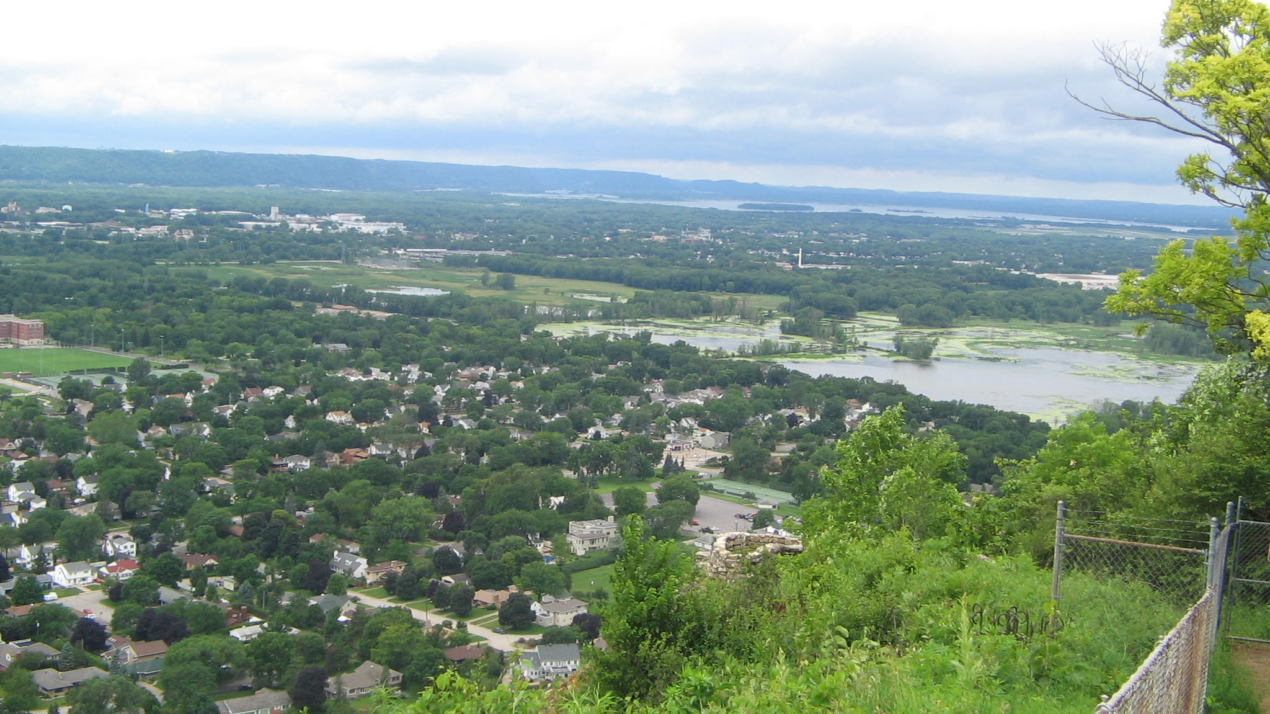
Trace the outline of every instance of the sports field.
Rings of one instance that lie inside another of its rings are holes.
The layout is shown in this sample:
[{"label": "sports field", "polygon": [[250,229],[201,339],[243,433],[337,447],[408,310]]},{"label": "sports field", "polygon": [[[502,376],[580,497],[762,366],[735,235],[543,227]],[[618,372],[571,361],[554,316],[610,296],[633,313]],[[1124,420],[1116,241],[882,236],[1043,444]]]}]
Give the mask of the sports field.
[{"label": "sports field", "polygon": [[48,349],[0,349],[0,372],[29,372],[38,376],[57,374],[75,370],[113,367],[122,368],[130,364],[132,360],[128,357],[72,348],[50,348]]}]

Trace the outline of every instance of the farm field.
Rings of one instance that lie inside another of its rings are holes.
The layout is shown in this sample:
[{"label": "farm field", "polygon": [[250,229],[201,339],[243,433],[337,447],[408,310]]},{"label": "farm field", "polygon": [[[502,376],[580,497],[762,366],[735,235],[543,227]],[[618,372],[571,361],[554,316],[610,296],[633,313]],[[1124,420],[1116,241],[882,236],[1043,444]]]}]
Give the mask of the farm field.
[{"label": "farm field", "polygon": [[132,361],[129,357],[72,348],[49,348],[47,349],[8,349],[0,350],[0,372],[30,372],[38,376],[63,373],[76,370],[106,368],[124,368]]}]

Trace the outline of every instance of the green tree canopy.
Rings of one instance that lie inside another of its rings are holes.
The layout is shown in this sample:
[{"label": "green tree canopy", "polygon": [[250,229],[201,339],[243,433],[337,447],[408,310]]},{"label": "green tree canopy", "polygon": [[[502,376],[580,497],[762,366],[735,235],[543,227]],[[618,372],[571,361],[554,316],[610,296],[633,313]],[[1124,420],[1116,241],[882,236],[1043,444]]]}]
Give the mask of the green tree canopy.
[{"label": "green tree canopy", "polygon": [[1173,241],[1160,251],[1149,275],[1133,269],[1122,275],[1118,292],[1107,300],[1107,310],[1204,327],[1221,352],[1249,352],[1258,359],[1270,359],[1270,283],[1264,265],[1270,254],[1270,93],[1270,10],[1254,0],[1173,0],[1164,22],[1161,44],[1174,53],[1160,86],[1149,78],[1143,55],[1133,50],[1104,47],[1101,54],[1122,84],[1160,108],[1162,116],[1128,113],[1104,104],[1092,108],[1109,117],[1149,123],[1210,144],[1216,151],[1193,154],[1180,165],[1176,175],[1187,188],[1244,212],[1234,223],[1235,241],[1218,236],[1195,242],[1189,252],[1182,241]]}]

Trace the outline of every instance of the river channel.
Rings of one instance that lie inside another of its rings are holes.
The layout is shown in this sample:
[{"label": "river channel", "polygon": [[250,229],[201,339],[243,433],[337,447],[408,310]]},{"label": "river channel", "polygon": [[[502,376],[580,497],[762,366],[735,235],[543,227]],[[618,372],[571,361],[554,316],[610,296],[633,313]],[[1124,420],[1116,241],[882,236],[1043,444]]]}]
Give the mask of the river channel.
[{"label": "river channel", "polygon": [[[940,331],[942,341],[931,363],[892,358],[880,350],[888,349],[895,328],[893,324],[861,325],[860,337],[875,349],[827,357],[777,359],[788,368],[815,376],[866,377],[903,384],[909,391],[938,400],[958,400],[1018,412],[1055,424],[1064,423],[1071,416],[1109,401],[1117,404],[1127,400],[1175,402],[1191,383],[1200,365],[1140,358],[1133,355],[1045,344],[1046,333],[1022,329],[1011,330],[968,328]],[[652,321],[621,326],[599,323],[558,324],[547,328],[558,334],[607,332],[629,336],[648,331],[655,343],[670,344],[681,341],[705,349],[732,352],[765,339],[785,343],[776,320],[763,325],[677,321]]]},{"label": "river channel", "polygon": [[1017,411],[1055,424],[1064,422],[1070,416],[1108,401],[1118,403],[1128,400],[1149,402],[1157,398],[1169,404],[1177,400],[1193,380],[1197,367],[1193,365],[1152,362],[1110,353],[1047,347],[994,350],[1004,361],[947,358],[925,363],[868,356],[858,359],[783,360],[784,366],[816,376],[824,375],[854,378],[871,377],[879,381],[892,380],[906,386],[911,391],[938,400],[953,400],[990,405],[1004,410]]}]

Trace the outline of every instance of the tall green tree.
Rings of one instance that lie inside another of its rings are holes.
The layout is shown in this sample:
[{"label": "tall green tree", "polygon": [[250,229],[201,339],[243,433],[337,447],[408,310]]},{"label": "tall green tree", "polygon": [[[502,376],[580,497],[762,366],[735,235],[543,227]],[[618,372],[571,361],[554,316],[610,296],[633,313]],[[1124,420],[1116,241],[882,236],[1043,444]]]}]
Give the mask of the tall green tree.
[{"label": "tall green tree", "polygon": [[1158,108],[1160,115],[1122,112],[1106,104],[1090,107],[1112,118],[1148,123],[1209,144],[1213,150],[1190,155],[1176,171],[1183,185],[1226,206],[1243,210],[1243,216],[1234,220],[1235,241],[1218,236],[1195,242],[1188,252],[1182,241],[1173,241],[1160,251],[1149,275],[1133,269],[1123,274],[1117,294],[1107,299],[1107,310],[1204,327],[1221,352],[1249,352],[1257,359],[1270,359],[1270,283],[1264,265],[1270,257],[1270,42],[1270,9],[1254,0],[1173,0],[1164,20],[1161,45],[1173,53],[1160,84],[1153,82],[1142,54],[1132,50],[1103,47],[1101,55],[1123,85]]},{"label": "tall green tree", "polygon": [[964,482],[966,459],[950,436],[940,431],[918,437],[904,432],[903,407],[898,405],[878,415],[866,417],[857,430],[837,444],[838,464],[822,473],[826,495],[807,503],[808,524],[813,531],[882,527],[893,530],[906,527],[916,538],[938,535],[956,513],[959,502],[956,486]]},{"label": "tall green tree", "polygon": [[648,538],[642,517],[633,515],[623,532],[624,553],[615,566],[613,581],[613,598],[605,613],[604,634],[609,648],[596,654],[595,672],[602,686],[619,696],[644,697],[661,690],[677,676],[688,654],[699,641],[699,633],[692,626],[683,591],[693,574],[693,565],[689,557],[680,552],[676,543]]}]

